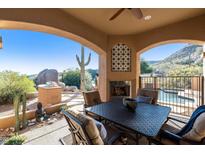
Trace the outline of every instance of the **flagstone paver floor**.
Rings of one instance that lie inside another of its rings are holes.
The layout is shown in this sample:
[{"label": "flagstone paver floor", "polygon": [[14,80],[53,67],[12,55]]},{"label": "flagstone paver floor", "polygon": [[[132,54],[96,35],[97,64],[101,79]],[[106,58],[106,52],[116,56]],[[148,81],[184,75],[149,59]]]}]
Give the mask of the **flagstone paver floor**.
[{"label": "flagstone paver floor", "polygon": [[[25,144],[30,145],[60,145],[61,143],[59,139],[64,137],[70,133],[68,129],[68,125],[64,117],[59,118],[61,119],[52,119],[52,123],[48,125],[44,125],[41,127],[30,130],[23,133],[21,135],[25,136],[27,138]],[[63,101],[66,102],[67,102],[67,104],[72,106],[72,109],[78,110],[82,110],[84,102],[83,97],[81,94],[77,93],[78,94],[63,94]]]},{"label": "flagstone paver floor", "polygon": [[31,131],[26,132],[22,134],[21,135],[25,136],[27,139],[25,144],[34,145],[59,145],[62,143],[58,140],[61,138],[69,134],[70,133],[68,129],[67,123],[64,118],[62,119],[57,121],[50,125],[44,126],[40,128],[37,128]]}]

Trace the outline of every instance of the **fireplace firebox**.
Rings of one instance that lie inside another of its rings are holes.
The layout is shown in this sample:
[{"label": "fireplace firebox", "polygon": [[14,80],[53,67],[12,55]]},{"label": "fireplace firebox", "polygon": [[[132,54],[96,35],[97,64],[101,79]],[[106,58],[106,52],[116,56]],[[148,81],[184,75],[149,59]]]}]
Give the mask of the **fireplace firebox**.
[{"label": "fireplace firebox", "polygon": [[130,81],[110,81],[110,97],[112,101],[115,100],[121,100],[122,98],[127,96],[128,98],[130,95],[130,88],[131,86]]}]

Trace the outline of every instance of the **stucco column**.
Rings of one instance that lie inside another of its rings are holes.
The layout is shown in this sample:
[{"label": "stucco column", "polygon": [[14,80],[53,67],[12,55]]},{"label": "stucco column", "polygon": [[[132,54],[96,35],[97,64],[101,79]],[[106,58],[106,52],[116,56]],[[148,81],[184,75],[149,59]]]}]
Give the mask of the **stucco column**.
[{"label": "stucco column", "polygon": [[[204,80],[205,74],[205,43],[203,46],[203,82]],[[202,83],[204,84],[202,87],[203,89],[202,88],[203,96],[205,96],[205,89],[204,91],[205,83],[205,82]],[[202,103],[205,104],[205,101],[203,97],[202,100],[203,98]]]},{"label": "stucco column", "polygon": [[205,43],[203,46],[203,76],[205,76]]},{"label": "stucco column", "polygon": [[108,91],[107,86],[107,59],[106,54],[103,54],[99,55],[99,84],[98,86],[102,102],[103,101],[107,101],[107,89]]},{"label": "stucco column", "polygon": [[[111,97],[110,94],[110,82],[115,81],[128,81],[131,83],[130,86],[130,95],[131,97],[135,97],[136,95],[136,85],[137,81],[136,76],[136,54],[134,46],[131,41],[124,41],[124,39],[120,37],[111,37],[113,38],[109,38],[109,40],[107,52],[107,79],[106,83],[107,87],[107,97],[109,101]],[[129,49],[130,47],[130,59],[131,57],[130,66],[130,71],[112,71],[112,50],[115,45],[117,45],[120,44],[127,46]]]},{"label": "stucco column", "polygon": [[138,91],[140,82],[139,80],[141,71],[140,73],[140,55],[137,51],[136,53],[136,93]]}]

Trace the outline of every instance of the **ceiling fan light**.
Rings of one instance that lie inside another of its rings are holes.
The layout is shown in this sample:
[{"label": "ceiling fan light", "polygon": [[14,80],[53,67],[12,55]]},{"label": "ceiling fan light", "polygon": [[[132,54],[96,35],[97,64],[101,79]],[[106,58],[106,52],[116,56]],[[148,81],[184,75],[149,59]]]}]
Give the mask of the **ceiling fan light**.
[{"label": "ceiling fan light", "polygon": [[149,21],[147,20],[151,20],[152,16],[151,18],[151,15],[148,15],[144,17],[144,20]]}]

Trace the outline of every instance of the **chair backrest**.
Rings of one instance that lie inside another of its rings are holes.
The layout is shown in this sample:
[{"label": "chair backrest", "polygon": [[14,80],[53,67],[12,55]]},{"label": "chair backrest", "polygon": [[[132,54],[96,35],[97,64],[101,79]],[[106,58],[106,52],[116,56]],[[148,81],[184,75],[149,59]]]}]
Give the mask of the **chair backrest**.
[{"label": "chair backrest", "polygon": [[83,92],[83,95],[85,103],[85,107],[88,107],[99,104],[102,102],[100,96],[99,91],[91,91],[87,92]]},{"label": "chair backrest", "polygon": [[80,121],[74,116],[68,112],[66,111],[62,111],[67,122],[69,126],[69,129],[71,133],[73,141],[73,144],[77,145],[84,144],[89,144],[87,145],[91,144],[91,142],[87,134],[86,133],[83,123]]},{"label": "chair backrest", "polygon": [[146,96],[154,98],[152,100],[152,104],[157,104],[158,96],[158,90],[146,89],[138,89],[137,96]]},{"label": "chair backrest", "polygon": [[205,105],[201,105],[203,106],[199,106],[192,114],[189,120],[185,126],[180,130],[181,131],[177,133],[179,134],[177,135],[182,136],[190,131],[192,128],[196,119],[203,113],[205,113]]},{"label": "chair backrest", "polygon": [[69,129],[71,132],[73,140],[73,144],[74,144],[81,145],[79,144],[85,145],[100,144],[104,144],[103,140],[101,139],[99,131],[93,119],[87,116],[80,113],[77,113],[73,111],[69,110],[67,111],[62,111],[65,117],[67,122],[68,122],[69,128]]}]

